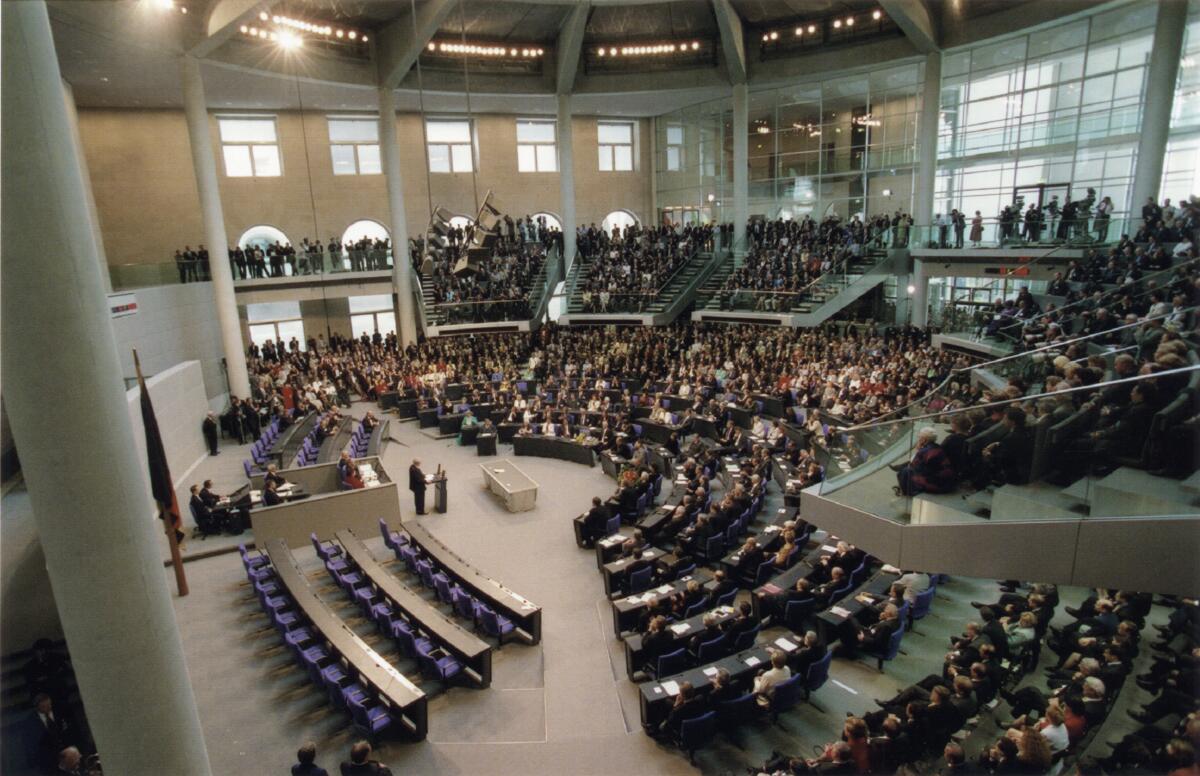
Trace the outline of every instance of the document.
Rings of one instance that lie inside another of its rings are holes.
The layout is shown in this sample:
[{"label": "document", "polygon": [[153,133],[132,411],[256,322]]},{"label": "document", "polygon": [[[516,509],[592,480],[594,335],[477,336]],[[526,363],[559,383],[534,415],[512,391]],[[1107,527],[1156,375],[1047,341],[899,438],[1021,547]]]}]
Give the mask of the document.
[{"label": "document", "polygon": [[715,666],[710,666],[703,669],[703,673],[707,676],[712,677],[717,675],[719,671]]},{"label": "document", "polygon": [[681,634],[685,633],[690,630],[690,625],[686,622],[682,622],[680,623],[676,623],[669,626],[672,631],[677,634]]},{"label": "document", "polygon": [[797,645],[786,638],[782,637],[776,639],[775,644],[785,651],[789,652],[798,649]]},{"label": "document", "polygon": [[750,656],[743,661],[747,666],[752,668],[758,665],[762,662],[758,657],[754,656]]},{"label": "document", "polygon": [[833,553],[837,552],[837,547],[832,545],[823,545],[821,548],[822,551]]},{"label": "document", "polygon": [[843,619],[845,619],[851,616],[851,613],[846,609],[840,606],[833,606],[830,610],[832,613]]},{"label": "document", "polygon": [[662,683],[662,686],[669,696],[674,696],[679,694],[679,686],[674,680],[669,680]]}]

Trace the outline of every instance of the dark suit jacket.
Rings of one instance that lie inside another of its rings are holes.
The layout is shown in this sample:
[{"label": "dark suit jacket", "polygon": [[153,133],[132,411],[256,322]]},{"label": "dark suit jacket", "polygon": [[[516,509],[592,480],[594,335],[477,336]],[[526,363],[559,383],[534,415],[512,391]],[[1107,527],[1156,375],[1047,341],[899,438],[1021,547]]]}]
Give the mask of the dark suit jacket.
[{"label": "dark suit jacket", "polygon": [[587,514],[584,524],[590,534],[594,536],[602,534],[610,515],[609,510],[606,506],[602,505],[597,507],[592,507]]},{"label": "dark suit jacket", "polygon": [[387,767],[375,761],[368,761],[367,763],[359,764],[354,764],[347,762],[341,763],[340,768],[342,776],[392,776],[392,771]]},{"label": "dark suit jacket", "polygon": [[314,764],[303,764],[297,763],[293,765],[291,770],[292,776],[329,776],[326,770]]},{"label": "dark suit jacket", "polygon": [[891,636],[897,630],[899,623],[897,619],[879,621],[865,630],[861,646],[864,650],[879,651],[886,649]]},{"label": "dark suit jacket", "polygon": [[410,491],[417,492],[426,490],[427,486],[424,475],[421,469],[415,465],[411,465],[409,469],[409,487]]},{"label": "dark suit jacket", "polygon": [[272,506],[284,503],[284,499],[276,492],[271,490],[263,490],[263,504],[266,506]]}]

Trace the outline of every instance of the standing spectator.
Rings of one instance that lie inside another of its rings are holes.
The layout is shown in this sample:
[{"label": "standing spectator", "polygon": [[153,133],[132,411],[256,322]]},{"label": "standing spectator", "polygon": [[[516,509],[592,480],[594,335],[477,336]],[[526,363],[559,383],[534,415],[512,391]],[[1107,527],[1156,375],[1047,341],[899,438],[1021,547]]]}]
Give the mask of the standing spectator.
[{"label": "standing spectator", "polygon": [[369,759],[372,749],[368,741],[358,741],[352,746],[349,761],[341,763],[340,768],[342,776],[392,776],[392,770],[377,761]]},{"label": "standing spectator", "polygon": [[316,752],[316,747],[314,742],[308,741],[301,746],[297,753],[297,763],[292,765],[291,772],[292,776],[328,776],[327,770],[315,764]]},{"label": "standing spectator", "polygon": [[211,456],[215,456],[219,454],[218,449],[218,431],[215,413],[209,410],[202,424],[202,431]]}]

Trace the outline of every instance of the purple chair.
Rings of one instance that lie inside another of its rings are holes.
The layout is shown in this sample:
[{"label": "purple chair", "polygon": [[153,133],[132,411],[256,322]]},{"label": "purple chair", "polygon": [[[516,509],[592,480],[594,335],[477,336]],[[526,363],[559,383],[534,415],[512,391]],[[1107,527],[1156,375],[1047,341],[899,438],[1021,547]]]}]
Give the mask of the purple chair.
[{"label": "purple chair", "polygon": [[408,623],[402,622],[395,622],[393,626],[394,628],[394,634],[399,642],[402,650],[410,657],[416,657],[419,649],[432,649],[432,643],[428,639],[418,635],[413,631]]},{"label": "purple chair", "polygon": [[433,649],[431,644],[427,642],[423,645],[419,644],[416,647],[417,659],[423,673],[431,677],[444,681],[448,681],[460,673],[463,667],[461,663],[453,657],[439,649]]},{"label": "purple chair", "polygon": [[385,520],[381,517],[379,520],[380,531],[386,546],[397,553],[397,559],[401,559],[399,555],[399,547],[408,543],[408,538],[400,532],[396,532],[390,531]]},{"label": "purple chair", "polygon": [[354,700],[348,705],[355,724],[368,738],[372,740],[392,725],[394,720],[387,710],[381,706],[368,706],[366,700]]},{"label": "purple chair", "polygon": [[474,598],[459,587],[456,586],[452,591],[453,605],[455,610],[459,616],[473,623],[479,619],[481,604],[477,603]]},{"label": "purple chair", "polygon": [[515,628],[511,620],[497,613],[490,608],[481,604],[479,608],[479,622],[483,632],[498,639],[498,646],[502,646],[506,636],[514,632]]}]

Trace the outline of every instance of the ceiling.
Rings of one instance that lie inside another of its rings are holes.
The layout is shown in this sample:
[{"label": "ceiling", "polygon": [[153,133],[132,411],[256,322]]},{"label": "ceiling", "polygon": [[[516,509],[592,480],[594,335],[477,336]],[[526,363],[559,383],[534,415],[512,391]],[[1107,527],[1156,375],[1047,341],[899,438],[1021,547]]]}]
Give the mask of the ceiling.
[{"label": "ceiling", "polygon": [[[212,108],[259,109],[375,110],[376,72],[371,57],[379,35],[391,34],[404,43],[412,32],[411,7],[422,17],[440,7],[436,25],[423,33],[436,39],[540,44],[547,55],[535,68],[515,74],[471,60],[472,111],[547,114],[555,113],[556,45],[573,8],[566,0],[260,0],[175,0],[174,10],[162,11],[159,0],[49,0],[50,17],[62,73],[82,107],[141,108],[176,108],[182,105],[180,55],[201,44],[207,101]],[[652,116],[729,93],[724,63],[715,56],[706,62],[681,64],[668,72],[640,72],[637,58],[629,59],[628,71],[589,74],[581,64],[575,83],[572,110],[581,114]],[[720,33],[712,0],[649,2],[639,0],[592,0],[581,44],[699,39],[720,50]],[[240,23],[260,24],[258,14],[262,11],[357,29],[377,39],[352,49],[308,47],[294,55],[238,32]],[[755,29],[774,24],[872,12],[880,6],[873,0],[728,0],[747,34],[747,55],[756,50]],[[462,74],[446,74],[427,67],[419,94],[412,71],[396,94],[401,110],[429,109],[443,111],[465,111]],[[1001,18],[1023,3],[1018,0],[917,0],[927,2],[931,17],[940,18],[951,10],[962,19],[978,12]],[[796,51],[790,62],[749,62],[752,83],[776,83],[800,71],[803,56],[819,57],[821,72],[829,72],[836,53],[826,49],[814,55]],[[842,68],[862,66],[861,51],[872,44],[869,35],[846,45]],[[206,36],[210,17],[233,22],[214,38]],[[980,33],[992,35],[1005,31],[989,22]],[[242,17],[230,13],[230,6],[245,12]],[[894,31],[887,51],[895,51]]]}]

